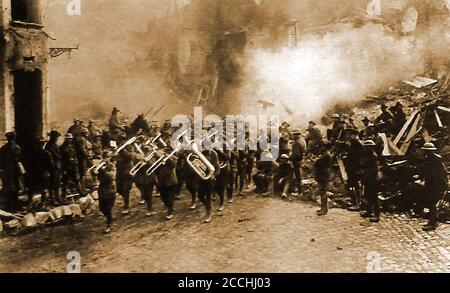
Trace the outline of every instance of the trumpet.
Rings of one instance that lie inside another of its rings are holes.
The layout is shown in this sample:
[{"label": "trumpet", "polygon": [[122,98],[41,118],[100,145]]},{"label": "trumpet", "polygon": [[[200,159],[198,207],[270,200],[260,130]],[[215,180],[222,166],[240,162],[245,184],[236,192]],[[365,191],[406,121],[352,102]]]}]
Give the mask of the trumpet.
[{"label": "trumpet", "polygon": [[[179,151],[181,150],[182,146],[180,143],[179,145],[175,146],[173,151],[169,154],[166,154],[162,156],[154,163],[150,166],[146,173],[149,176],[153,174],[155,172],[163,165],[172,157]],[[180,134],[177,138],[176,141],[177,141],[183,137],[187,134],[187,130],[186,130]]]}]

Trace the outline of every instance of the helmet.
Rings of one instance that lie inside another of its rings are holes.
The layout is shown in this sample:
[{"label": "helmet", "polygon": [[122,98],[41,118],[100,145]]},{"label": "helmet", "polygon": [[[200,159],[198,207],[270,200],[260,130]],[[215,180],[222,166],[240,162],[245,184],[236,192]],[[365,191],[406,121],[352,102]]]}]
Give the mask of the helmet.
[{"label": "helmet", "polygon": [[289,156],[287,154],[283,154],[283,156],[282,154],[280,158],[283,159],[289,159]]},{"label": "helmet", "polygon": [[437,149],[433,143],[425,143],[423,147],[421,149],[425,151],[436,151]]},{"label": "helmet", "polygon": [[67,133],[65,136],[65,139],[73,139],[74,138],[72,134],[71,133]]},{"label": "helmet", "polygon": [[336,113],[334,114],[333,114],[332,118],[336,119],[340,119],[340,115]]},{"label": "helmet", "polygon": [[372,146],[376,146],[375,142],[372,140],[366,140],[363,144],[363,146],[367,146],[365,147]]}]

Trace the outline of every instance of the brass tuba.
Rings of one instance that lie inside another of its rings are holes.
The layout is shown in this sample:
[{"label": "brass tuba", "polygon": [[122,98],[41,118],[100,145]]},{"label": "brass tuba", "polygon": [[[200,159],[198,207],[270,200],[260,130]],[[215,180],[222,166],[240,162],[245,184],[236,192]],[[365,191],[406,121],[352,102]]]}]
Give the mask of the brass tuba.
[{"label": "brass tuba", "polygon": [[192,169],[200,178],[204,180],[208,180],[211,179],[215,172],[215,168],[211,163],[202,153],[199,149],[199,148],[198,144],[194,142],[193,144],[192,142],[192,153],[189,154],[186,159],[188,164]]}]

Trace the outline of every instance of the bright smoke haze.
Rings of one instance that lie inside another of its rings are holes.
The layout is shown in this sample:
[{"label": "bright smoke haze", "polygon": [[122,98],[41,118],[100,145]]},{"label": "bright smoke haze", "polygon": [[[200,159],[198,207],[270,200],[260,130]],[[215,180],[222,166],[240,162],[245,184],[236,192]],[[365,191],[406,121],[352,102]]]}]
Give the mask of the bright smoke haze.
[{"label": "bright smoke haze", "polygon": [[436,25],[416,36],[399,37],[386,32],[381,25],[371,24],[358,28],[349,28],[344,26],[341,30],[324,35],[326,36],[309,35],[299,38],[298,48],[284,48],[275,52],[259,50],[255,53],[250,54],[246,69],[245,85],[241,89],[242,97],[256,97],[252,99],[241,99],[241,105],[243,112],[256,109],[263,111],[261,106],[254,102],[260,98],[274,102],[275,108],[268,110],[272,113],[277,113],[289,122],[304,125],[310,120],[318,119],[333,106],[339,103],[353,103],[367,95],[372,94],[380,90],[386,90],[400,81],[424,73],[430,61],[434,65],[449,62],[450,35],[448,26]]}]

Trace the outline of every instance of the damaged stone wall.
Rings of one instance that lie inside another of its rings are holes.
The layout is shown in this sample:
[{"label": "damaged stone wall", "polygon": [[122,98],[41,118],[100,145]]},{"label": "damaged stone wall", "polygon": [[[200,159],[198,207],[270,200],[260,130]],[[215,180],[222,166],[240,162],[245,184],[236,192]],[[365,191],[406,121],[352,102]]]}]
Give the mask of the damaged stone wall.
[{"label": "damaged stone wall", "polygon": [[47,44],[48,36],[43,29],[44,27],[39,23],[41,20],[41,2],[38,0],[27,0],[24,4],[26,7],[26,19],[20,20],[13,20],[13,8],[10,0],[0,0],[0,23],[1,27],[0,38],[0,64],[1,69],[0,80],[0,142],[4,140],[4,133],[15,130],[16,122],[14,94],[14,71],[34,72],[40,70],[41,85],[40,100],[41,109],[36,109],[42,117],[38,123],[39,135],[43,135],[47,131],[48,111],[48,89],[47,70],[49,52]]}]

